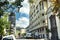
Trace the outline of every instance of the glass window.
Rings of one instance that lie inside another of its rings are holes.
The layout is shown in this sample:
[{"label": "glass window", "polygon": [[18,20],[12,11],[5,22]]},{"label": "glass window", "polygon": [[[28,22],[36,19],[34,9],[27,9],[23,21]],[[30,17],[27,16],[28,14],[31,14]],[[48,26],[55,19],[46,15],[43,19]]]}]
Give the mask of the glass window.
[{"label": "glass window", "polygon": [[42,16],[44,16],[44,13],[42,13]]},{"label": "glass window", "polygon": [[45,20],[43,20],[43,23],[45,23]]},{"label": "glass window", "polygon": [[3,40],[14,40],[12,39],[4,38]]},{"label": "glass window", "polygon": [[42,1],[42,9],[44,9],[44,6]]},{"label": "glass window", "polygon": [[40,8],[41,11],[41,2],[39,2]]},{"label": "glass window", "polygon": [[34,11],[35,13],[35,10]]},{"label": "glass window", "polygon": [[41,31],[44,31],[44,28],[42,26]]},{"label": "glass window", "polygon": [[38,9],[38,5],[37,4],[36,9]]},{"label": "glass window", "polygon": [[37,10],[37,14],[39,11],[40,10]]},{"label": "glass window", "polygon": [[45,35],[43,33],[43,38],[45,38]]}]

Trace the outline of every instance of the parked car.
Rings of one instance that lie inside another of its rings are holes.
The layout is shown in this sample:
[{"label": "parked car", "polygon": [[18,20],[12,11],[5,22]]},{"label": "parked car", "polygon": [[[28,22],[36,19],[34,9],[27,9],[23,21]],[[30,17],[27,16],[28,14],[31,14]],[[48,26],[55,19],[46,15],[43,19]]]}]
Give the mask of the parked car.
[{"label": "parked car", "polygon": [[26,37],[27,39],[31,39],[32,37],[31,33],[26,33]]},{"label": "parked car", "polygon": [[9,36],[5,36],[1,39],[4,40],[16,40],[14,35],[7,35]]}]

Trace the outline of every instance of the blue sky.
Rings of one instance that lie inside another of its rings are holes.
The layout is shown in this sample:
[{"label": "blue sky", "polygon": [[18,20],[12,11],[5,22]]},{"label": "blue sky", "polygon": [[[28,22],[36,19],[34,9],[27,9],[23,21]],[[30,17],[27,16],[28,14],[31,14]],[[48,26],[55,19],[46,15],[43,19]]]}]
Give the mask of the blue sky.
[{"label": "blue sky", "polygon": [[29,19],[29,14],[23,13],[19,12],[21,13],[17,13],[16,16],[16,18],[17,20],[22,17],[27,17],[25,18]]},{"label": "blue sky", "polygon": [[[20,8],[19,13],[18,10],[17,12],[18,8],[12,5],[8,5],[9,9],[5,10],[9,12],[13,11],[16,15],[16,27],[21,27],[26,28],[29,24],[29,9],[30,11],[29,6],[28,0],[24,0],[24,1],[20,3],[24,6]],[[10,3],[15,2],[15,0],[8,0]]]},{"label": "blue sky", "polygon": [[16,27],[21,27],[26,28],[29,24],[29,5],[28,0],[24,0],[24,2],[22,2],[23,7],[21,9],[20,7],[19,14],[17,11],[16,16]]}]

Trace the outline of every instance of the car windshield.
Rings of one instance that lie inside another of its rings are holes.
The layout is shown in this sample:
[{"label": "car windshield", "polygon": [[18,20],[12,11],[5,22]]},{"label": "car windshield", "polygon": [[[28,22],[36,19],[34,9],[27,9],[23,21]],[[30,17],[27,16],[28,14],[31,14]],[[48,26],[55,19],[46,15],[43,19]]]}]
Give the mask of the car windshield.
[{"label": "car windshield", "polygon": [[11,38],[5,38],[2,40],[14,40]]}]

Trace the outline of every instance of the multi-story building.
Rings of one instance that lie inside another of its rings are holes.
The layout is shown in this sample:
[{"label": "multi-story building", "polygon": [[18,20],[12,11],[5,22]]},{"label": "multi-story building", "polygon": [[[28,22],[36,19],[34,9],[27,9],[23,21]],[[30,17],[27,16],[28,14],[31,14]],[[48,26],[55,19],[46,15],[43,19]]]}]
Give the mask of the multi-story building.
[{"label": "multi-story building", "polygon": [[45,38],[47,40],[46,37],[47,39],[47,31],[46,33],[47,25],[47,16],[46,11],[48,6],[47,5],[47,0],[34,0],[34,3],[30,4],[30,24],[27,28],[27,31],[32,33],[33,34],[38,35],[38,33],[40,38]]},{"label": "multi-story building", "polygon": [[16,21],[15,14],[14,13],[10,13],[9,18],[10,23],[11,21],[10,30],[11,34],[15,34],[15,28],[16,30],[15,23],[15,19]]},{"label": "multi-story building", "polygon": [[[56,15],[59,15],[60,12],[58,11],[60,10],[59,8],[57,12],[51,10],[55,9],[54,8],[54,2],[57,2],[55,1],[60,2],[59,0],[33,0],[35,1],[31,4],[30,2],[30,24],[27,28],[27,32],[32,32],[30,33],[35,34],[36,33],[40,35],[40,38],[47,38],[47,34],[46,36],[47,32],[49,32],[49,39],[54,40],[59,40],[60,38],[60,24],[59,26],[60,22],[60,17]],[[48,23],[48,24],[47,25],[47,23]],[[48,30],[47,31],[47,29],[48,29]]]}]

